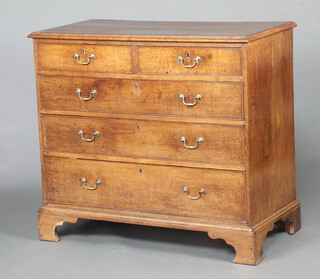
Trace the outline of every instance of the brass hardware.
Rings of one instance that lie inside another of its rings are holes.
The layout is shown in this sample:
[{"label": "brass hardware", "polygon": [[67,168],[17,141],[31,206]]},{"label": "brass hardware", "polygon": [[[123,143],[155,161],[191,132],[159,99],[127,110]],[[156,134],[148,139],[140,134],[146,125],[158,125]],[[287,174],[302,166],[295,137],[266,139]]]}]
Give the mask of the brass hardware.
[{"label": "brass hardware", "polygon": [[[194,68],[201,60],[202,59],[198,56],[197,56],[193,59],[193,63],[192,65],[188,65],[184,64],[184,60],[182,56],[178,56],[177,59],[177,60],[183,67],[188,68]],[[188,51],[186,54],[186,58],[188,59],[190,58],[190,54]]]},{"label": "brass hardware", "polygon": [[201,95],[199,94],[198,94],[194,97],[195,101],[193,103],[189,103],[185,102],[185,98],[184,93],[183,95],[182,93],[178,95],[178,97],[181,101],[182,99],[182,103],[187,106],[190,107],[197,105],[198,103],[201,99]]},{"label": "brass hardware", "polygon": [[93,187],[87,186],[87,179],[84,177],[82,177],[80,181],[82,182],[80,183],[83,183],[84,188],[88,189],[89,190],[94,190],[98,187],[97,186],[102,184],[102,180],[98,178],[95,182],[95,185]]},{"label": "brass hardware", "polygon": [[82,137],[81,138],[82,140],[87,142],[91,142],[95,140],[95,137],[97,137],[101,134],[100,133],[99,131],[94,131],[92,134],[92,138],[88,139],[84,138],[84,134],[83,130],[78,130],[78,135]]},{"label": "brass hardware", "polygon": [[200,137],[196,139],[196,145],[192,146],[187,145],[187,141],[185,137],[183,135],[181,138],[180,136],[180,141],[185,145],[183,146],[189,149],[195,149],[199,147],[199,145],[203,143],[204,141],[204,139]]},{"label": "brass hardware", "polygon": [[136,127],[139,131],[140,129],[140,124],[136,124]]},{"label": "brass hardware", "polygon": [[97,91],[93,89],[92,91],[91,89],[90,96],[91,97],[81,97],[81,89],[77,88],[79,89],[76,89],[75,93],[78,95],[80,99],[84,101],[88,101],[92,99],[97,93]]},{"label": "brass hardware", "polygon": [[134,83],[134,88],[137,89],[138,87],[138,83]]},{"label": "brass hardware", "polygon": [[200,196],[195,197],[191,196],[189,196],[189,190],[185,185],[182,189],[183,193],[186,193],[188,198],[193,200],[197,200],[201,198],[203,194],[204,196],[205,192],[205,188],[204,190],[203,188],[198,191],[199,195]]},{"label": "brass hardware", "polygon": [[[82,62],[79,60],[80,56],[78,53],[74,53],[73,56],[74,59],[76,59],[77,63],[81,65],[86,65],[90,64],[90,63],[95,57],[95,55],[94,54],[90,54],[87,58],[87,61],[86,62]],[[82,49],[82,54],[85,54],[85,49]]]}]

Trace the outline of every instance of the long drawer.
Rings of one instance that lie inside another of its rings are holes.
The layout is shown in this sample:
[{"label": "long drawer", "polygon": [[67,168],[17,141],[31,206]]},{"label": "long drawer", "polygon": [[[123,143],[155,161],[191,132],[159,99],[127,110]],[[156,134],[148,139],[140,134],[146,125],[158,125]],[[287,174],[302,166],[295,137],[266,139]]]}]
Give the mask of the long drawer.
[{"label": "long drawer", "polygon": [[241,59],[241,48],[209,48],[187,47],[147,47],[143,46],[138,48],[139,64],[139,72],[142,73],[192,75],[230,75],[241,76],[242,74]]},{"label": "long drawer", "polygon": [[239,119],[243,118],[243,84],[239,83],[202,82],[180,81],[131,80],[129,79],[108,79],[46,76],[39,76],[40,106],[44,109],[55,109],[89,111],[97,111],[121,113],[158,114],[168,115],[224,118]]},{"label": "long drawer", "polygon": [[109,72],[132,73],[132,62],[131,47],[129,46],[94,45],[86,44],[55,44],[39,43],[37,46],[38,54],[37,58],[38,62],[38,67],[41,69],[68,70],[85,71]]},{"label": "long drawer", "polygon": [[183,123],[156,121],[97,118],[62,116],[43,115],[41,119],[41,123],[44,145],[44,150],[51,151],[69,152],[91,154],[99,154],[103,155],[148,158],[182,161],[199,162],[218,164],[239,165],[244,165],[244,149],[243,126]]},{"label": "long drawer", "polygon": [[159,166],[93,161],[52,157],[44,157],[44,183],[45,195],[48,202],[85,205],[99,207],[130,209],[140,211],[178,215],[245,220],[245,197],[244,176],[243,172],[223,171],[177,167]]}]

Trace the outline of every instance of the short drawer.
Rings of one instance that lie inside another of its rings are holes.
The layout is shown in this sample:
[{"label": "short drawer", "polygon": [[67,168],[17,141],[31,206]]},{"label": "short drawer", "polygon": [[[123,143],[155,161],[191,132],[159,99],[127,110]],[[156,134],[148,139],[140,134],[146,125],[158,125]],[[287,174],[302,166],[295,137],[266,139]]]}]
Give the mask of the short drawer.
[{"label": "short drawer", "polygon": [[183,123],[156,121],[116,119],[43,115],[41,118],[41,124],[44,150],[51,151],[68,152],[88,154],[97,154],[111,156],[133,157],[158,159],[219,164],[238,165],[244,165],[244,149],[243,126]]},{"label": "short drawer", "polygon": [[243,119],[243,85],[238,83],[199,82],[181,81],[130,80],[114,79],[82,78],[46,76],[39,76],[40,107],[44,109],[56,109],[86,111],[125,113],[152,114],[222,118]]},{"label": "short drawer", "polygon": [[116,208],[158,213],[200,217],[245,220],[245,197],[244,176],[242,172],[223,171],[178,167],[158,166],[134,164],[81,160],[53,157],[45,157],[43,164],[45,198],[49,202],[110,208]]},{"label": "short drawer", "polygon": [[241,48],[204,48],[170,47],[140,47],[138,51],[139,59],[139,73],[172,74],[195,75],[231,75],[240,76],[242,75],[241,64]]},{"label": "short drawer", "polygon": [[83,44],[53,44],[39,43],[37,46],[37,51],[38,67],[44,69],[68,70],[85,71],[110,72],[115,72],[132,73],[131,48],[127,46],[91,45]]}]

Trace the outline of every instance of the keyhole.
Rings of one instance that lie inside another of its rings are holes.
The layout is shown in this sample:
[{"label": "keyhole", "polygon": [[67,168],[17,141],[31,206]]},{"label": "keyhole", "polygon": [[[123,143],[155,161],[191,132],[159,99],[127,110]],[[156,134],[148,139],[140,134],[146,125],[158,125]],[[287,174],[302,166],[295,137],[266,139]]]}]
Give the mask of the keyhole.
[{"label": "keyhole", "polygon": [[189,59],[190,57],[190,52],[186,52],[186,58]]},{"label": "keyhole", "polygon": [[142,169],[139,169],[139,173],[142,174],[143,173]]},{"label": "keyhole", "polygon": [[134,87],[135,89],[138,88],[138,83],[134,83]]},{"label": "keyhole", "polygon": [[136,124],[136,127],[139,131],[140,129],[140,124]]},{"label": "keyhole", "polygon": [[81,51],[84,56],[86,54],[86,50],[84,49],[81,50]]}]

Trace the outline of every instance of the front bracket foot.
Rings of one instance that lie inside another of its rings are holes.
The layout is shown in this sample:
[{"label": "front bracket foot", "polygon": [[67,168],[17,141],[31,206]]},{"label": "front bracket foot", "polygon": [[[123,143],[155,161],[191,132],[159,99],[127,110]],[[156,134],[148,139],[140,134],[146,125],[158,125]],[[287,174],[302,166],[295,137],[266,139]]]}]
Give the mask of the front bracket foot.
[{"label": "front bracket foot", "polygon": [[38,217],[39,231],[39,236],[40,240],[48,241],[52,241],[56,242],[60,240],[57,234],[57,226],[60,226],[64,224],[64,222],[75,223],[78,221],[78,218],[66,216],[51,215],[49,214],[39,213]]},{"label": "front bracket foot", "polygon": [[267,235],[267,233],[273,229],[273,223],[265,227],[257,230],[230,230],[216,231],[218,230],[209,231],[208,234],[210,238],[215,239],[220,238],[225,240],[229,245],[233,246],[236,252],[236,256],[233,261],[234,263],[241,264],[252,265],[256,265],[262,261],[264,257],[263,250],[263,243]]}]

